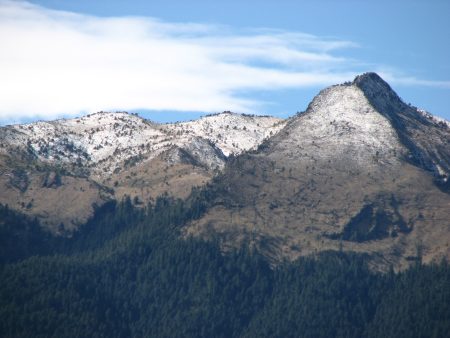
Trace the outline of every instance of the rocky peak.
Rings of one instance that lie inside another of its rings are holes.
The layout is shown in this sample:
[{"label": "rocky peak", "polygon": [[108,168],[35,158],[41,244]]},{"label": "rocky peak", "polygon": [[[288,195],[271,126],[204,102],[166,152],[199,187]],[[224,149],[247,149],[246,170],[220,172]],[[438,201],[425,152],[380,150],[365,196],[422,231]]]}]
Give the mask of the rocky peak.
[{"label": "rocky peak", "polygon": [[405,104],[391,87],[376,73],[366,73],[356,77],[352,84],[359,88],[364,94],[375,109],[389,119],[392,123],[398,127],[402,127],[398,118],[398,113],[403,113],[414,119],[420,118],[420,114],[412,109],[408,109],[408,105]]},{"label": "rocky peak", "polygon": [[295,117],[281,133],[274,139],[278,145],[277,150],[283,147],[283,152],[298,153],[300,151],[291,151],[294,143],[298,149],[309,149],[308,154],[320,145],[321,149],[317,149],[313,152],[329,156],[336,154],[342,154],[338,157],[347,158],[352,163],[356,159],[366,158],[365,165],[369,164],[368,160],[372,154],[378,161],[382,158],[393,164],[396,160],[404,160],[416,166],[431,172],[446,181],[450,172],[450,153],[447,148],[450,143],[450,131],[446,122],[403,102],[391,87],[377,73],[366,73],[356,77],[353,82],[329,87],[321,91],[310,104],[306,112]]},{"label": "rocky peak", "polygon": [[397,96],[395,92],[392,89],[387,82],[382,79],[377,73],[372,72],[369,72],[356,76],[352,84],[358,86],[362,90],[363,90],[366,95],[370,94],[374,96],[385,95],[392,95]]},{"label": "rocky peak", "polygon": [[397,133],[398,137],[401,142],[408,150],[406,160],[421,168],[432,172],[437,176],[441,177],[446,181],[450,171],[450,153],[447,146],[450,142],[450,131],[448,124],[428,113],[425,113],[417,108],[403,102],[400,98],[383,79],[374,73],[366,73],[355,78],[353,84],[362,90],[370,103],[376,110],[380,114],[387,118]]},{"label": "rocky peak", "polygon": [[378,167],[379,163],[389,164],[389,167],[397,162],[396,155],[404,151],[393,128],[388,119],[377,111],[371,104],[363,91],[357,86],[353,84],[345,84],[332,86],[323,90],[313,99],[305,113],[297,115],[271,142],[267,150],[276,161],[289,159],[293,163],[300,159],[309,166],[328,166],[330,162],[344,170],[366,167]]}]

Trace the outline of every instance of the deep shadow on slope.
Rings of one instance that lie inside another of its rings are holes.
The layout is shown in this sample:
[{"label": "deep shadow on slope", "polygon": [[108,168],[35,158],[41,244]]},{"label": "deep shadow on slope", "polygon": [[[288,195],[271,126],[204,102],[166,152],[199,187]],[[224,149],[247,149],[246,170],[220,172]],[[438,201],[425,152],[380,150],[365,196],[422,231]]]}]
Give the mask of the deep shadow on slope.
[{"label": "deep shadow on slope", "polygon": [[369,101],[377,111],[387,118],[396,130],[401,141],[410,152],[405,159],[413,164],[431,172],[436,175],[439,175],[437,164],[448,173],[450,172],[450,132],[448,127],[444,124],[439,124],[433,123],[419,113],[417,108],[410,105],[405,104],[384,80],[375,73],[366,73],[355,78],[354,83],[362,90]]}]

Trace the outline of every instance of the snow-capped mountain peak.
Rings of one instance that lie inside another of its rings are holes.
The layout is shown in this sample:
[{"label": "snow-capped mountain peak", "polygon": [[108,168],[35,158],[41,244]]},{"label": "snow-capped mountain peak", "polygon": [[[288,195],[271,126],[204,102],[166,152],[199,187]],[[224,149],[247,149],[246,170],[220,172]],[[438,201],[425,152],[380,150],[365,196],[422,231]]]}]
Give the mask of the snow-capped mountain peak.
[{"label": "snow-capped mountain peak", "polygon": [[[208,147],[217,148],[226,156],[254,148],[266,138],[278,132],[283,127],[283,120],[266,116],[241,115],[228,112],[206,116],[197,120],[187,122],[167,124],[158,124],[126,112],[100,112],[78,118],[57,120],[49,122],[38,122],[1,128],[0,137],[2,149],[7,152],[11,146],[24,149],[33,154],[40,160],[56,164],[88,167],[93,174],[100,175],[119,170],[125,161],[137,162],[150,160],[175,146],[189,150]],[[223,160],[215,150],[204,151],[204,166],[223,167]],[[210,158],[214,153],[218,157],[214,159]]]},{"label": "snow-capped mountain peak", "polygon": [[193,121],[170,124],[165,125],[165,130],[173,132],[179,135],[192,135],[202,137],[211,141],[227,156],[234,154],[238,154],[244,151],[252,149],[259,145],[264,139],[277,133],[285,124],[284,120],[269,116],[244,115],[232,113],[227,111],[219,114],[209,115]]}]

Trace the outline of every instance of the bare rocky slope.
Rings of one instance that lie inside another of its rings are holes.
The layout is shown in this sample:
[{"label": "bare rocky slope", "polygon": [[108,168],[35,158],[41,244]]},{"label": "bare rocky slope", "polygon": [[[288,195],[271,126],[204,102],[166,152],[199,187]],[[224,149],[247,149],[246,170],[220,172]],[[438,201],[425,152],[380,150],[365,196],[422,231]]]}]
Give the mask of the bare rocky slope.
[{"label": "bare rocky slope", "polygon": [[132,114],[100,112],[79,118],[0,127],[0,203],[37,217],[52,231],[60,233],[74,230],[91,216],[95,208],[112,199],[119,200],[129,195],[136,204],[145,204],[160,195],[165,193],[183,198],[188,196],[193,186],[202,186],[223,169],[228,156],[257,147],[263,140],[281,129],[285,122],[274,117],[242,115],[227,112],[207,116],[195,121],[169,124],[157,124]]},{"label": "bare rocky slope", "polygon": [[290,259],[328,249],[347,250],[370,253],[375,266],[386,267],[391,264],[398,268],[405,267],[420,256],[425,262],[450,256],[450,198],[448,180],[450,172],[450,129],[447,123],[404,103],[389,86],[376,74],[368,73],[357,77],[353,82],[328,88],[320,92],[311,103],[306,111],[292,118],[279,133],[262,144],[258,150],[241,155],[226,166],[223,179],[214,186],[216,198],[205,216],[186,227],[185,234],[208,238],[219,237],[225,248],[245,243],[258,249],[275,262],[286,258]]}]

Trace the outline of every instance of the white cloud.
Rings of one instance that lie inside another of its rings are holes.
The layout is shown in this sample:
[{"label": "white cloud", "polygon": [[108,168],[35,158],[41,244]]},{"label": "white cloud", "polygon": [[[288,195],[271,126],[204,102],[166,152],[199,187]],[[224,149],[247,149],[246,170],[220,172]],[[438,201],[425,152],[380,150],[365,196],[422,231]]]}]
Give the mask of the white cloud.
[{"label": "white cloud", "polygon": [[273,90],[287,87],[331,84],[353,76],[346,73],[331,73],[328,69],[345,61],[341,58],[331,55],[330,51],[354,46],[352,42],[321,39],[311,35],[271,30],[259,30],[235,33],[224,27],[196,24],[165,23],[156,19],[137,17],[103,18],[51,10],[25,2],[0,1],[0,43],[3,51],[0,55],[0,119],[35,116],[50,117],[84,111],[123,109],[127,110],[140,109],[203,111],[207,112],[227,109],[244,112],[256,109],[261,103],[237,94],[242,90],[265,89]]},{"label": "white cloud", "polygon": [[379,72],[380,76],[382,76],[385,80],[394,84],[410,86],[415,86],[432,87],[437,88],[450,89],[450,81],[442,81],[434,80],[418,79],[417,77],[401,75],[390,73]]},{"label": "white cloud", "polygon": [[348,80],[356,74],[357,62],[335,55],[341,49],[358,47],[354,42],[322,38],[302,33],[263,29],[235,32],[227,27],[189,23],[167,23],[153,18],[133,17],[97,17],[47,9],[23,1],[0,1],[0,120],[34,117],[50,117],[103,110],[131,110],[138,109],[212,112],[226,110],[249,112],[262,108],[263,103],[239,93],[255,90],[271,90],[307,86],[323,86]]}]

